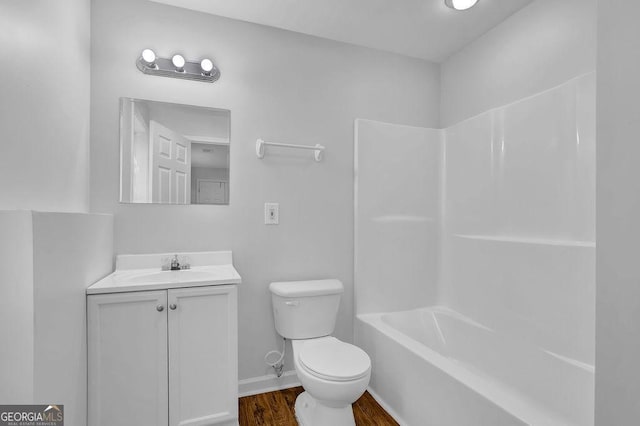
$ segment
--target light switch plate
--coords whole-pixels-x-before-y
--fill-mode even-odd
[[[279,225],[279,203],[265,203],[264,208],[264,223],[267,225]]]

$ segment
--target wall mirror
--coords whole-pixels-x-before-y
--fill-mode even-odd
[[[203,204],[229,204],[229,196],[230,111],[218,109],[127,98],[120,98],[121,171],[120,176],[120,203]]]

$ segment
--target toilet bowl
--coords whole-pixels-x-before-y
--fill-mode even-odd
[[[371,366],[370,358],[362,349],[329,336],[312,339],[292,341],[294,364],[297,375],[305,391],[296,401],[295,411],[299,424],[306,426],[318,426],[325,425],[346,426],[355,424],[352,408],[352,404],[364,393],[370,380]]]
[[[295,413],[299,424],[305,426],[355,426],[352,405],[365,391],[369,383],[371,371],[371,360],[364,350],[329,335],[334,331],[343,284],[337,280],[317,280],[314,281],[282,282],[270,284],[276,329],[280,335],[292,341],[294,365],[298,377],[305,391],[296,398]]]

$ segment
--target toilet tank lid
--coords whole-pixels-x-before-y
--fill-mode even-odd
[[[323,280],[296,281],[284,282],[272,282],[269,287],[270,291],[274,294],[283,297],[301,297],[339,294],[343,293],[344,289],[343,284],[338,279],[327,279]]]

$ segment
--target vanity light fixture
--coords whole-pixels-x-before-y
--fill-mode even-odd
[[[146,74],[208,82],[216,82],[220,77],[220,71],[211,60],[206,58],[198,62],[187,61],[181,54],[175,54],[170,58],[165,58],[157,57],[154,51],[148,48],[143,50],[136,63],[137,68],[142,72]]]
[[[156,66],[155,62],[156,60],[156,56],[154,51],[150,49],[147,48],[142,51],[140,60],[148,67],[153,68],[157,67]]]
[[[210,76],[214,68],[214,66],[213,62],[209,59],[205,58],[200,63],[200,65],[203,75],[208,76]]]
[[[455,10],[461,11],[469,9],[475,5],[477,4],[478,0],[445,0],[445,4],[449,7]]]
[[[177,72],[184,72],[184,67],[186,62],[183,56],[178,54],[176,54],[172,57],[171,61],[175,68]]]

